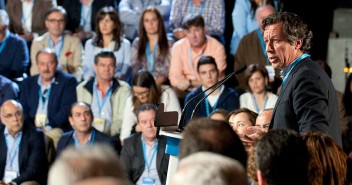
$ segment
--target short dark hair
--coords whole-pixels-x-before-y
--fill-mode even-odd
[[[191,120],[185,129],[183,133],[183,138],[180,143],[179,150],[179,158],[181,159],[191,154],[201,151],[207,151],[217,153],[237,160],[241,162],[243,166],[246,166],[247,160],[247,155],[243,145],[237,134],[233,131],[231,127],[226,121],[214,120],[207,118],[196,118]]]
[[[89,104],[85,102],[79,101],[74,103],[70,106],[69,117],[72,117],[73,116],[72,111],[74,107],[78,106],[78,105],[87,107],[88,108],[91,115],[94,120],[94,117],[90,104]]]
[[[64,15],[64,19],[66,23],[67,17],[67,13],[65,9],[61,6],[55,6],[57,7],[53,7],[45,13],[45,19],[48,19],[48,17],[51,13],[58,12]]]
[[[114,63],[113,61],[115,68],[116,66],[116,58],[113,52],[111,51],[102,51],[98,53],[97,53],[94,58],[94,64],[97,65],[98,63],[98,59],[101,58],[109,58],[113,59]]]
[[[56,53],[53,49],[49,48],[43,48],[37,52],[36,56],[36,60],[38,63],[38,56],[43,53],[49,54],[53,56],[54,56],[56,64],[58,64],[58,61]]]
[[[238,108],[240,109],[236,109],[230,112],[227,116],[226,120],[229,121],[229,120],[232,115],[236,115],[240,113],[244,113],[248,116],[249,120],[252,124],[254,127],[256,120],[256,119],[258,115],[258,114],[254,112],[247,108]]]
[[[152,110],[156,112],[157,110],[157,106],[154,104],[148,103],[144,103],[146,104],[142,104],[139,108],[136,113],[137,117],[137,121],[139,119],[138,117],[140,112]]]
[[[205,24],[204,19],[201,15],[197,14],[189,14],[183,19],[182,24],[182,28],[187,30],[188,29],[193,26],[198,27],[205,27]]]
[[[211,56],[203,56],[205,55],[201,56],[197,64],[197,72],[199,72],[199,69],[201,65],[212,64],[214,65],[217,70],[217,65],[214,58]]]

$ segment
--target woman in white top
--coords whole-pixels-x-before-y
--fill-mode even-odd
[[[96,36],[88,40],[85,44],[85,50],[83,64],[82,63],[84,81],[95,75],[94,68],[94,59],[95,55],[103,50],[108,50],[113,52],[116,58],[115,77],[130,83],[132,77],[131,68],[131,45],[129,41],[123,37],[123,27],[117,12],[113,7],[109,6],[107,7],[102,7],[97,14],[96,23],[97,27],[96,32]]]
[[[145,70],[139,70],[134,76],[132,82],[132,92],[133,96],[128,98],[126,104],[124,111],[121,131],[120,138],[121,142],[130,135],[133,127],[137,121],[136,112],[142,104],[147,103],[157,104],[164,103],[165,111],[177,111],[180,116],[181,109],[179,101],[176,94],[170,86],[164,85],[160,86],[160,87],[156,85],[154,78],[151,73]]]
[[[249,65],[245,73],[247,85],[249,88],[249,92],[245,93],[240,96],[240,107],[243,108],[247,108],[259,114],[259,113],[265,109],[274,108],[275,105],[278,97],[274,94],[266,90],[266,87],[268,83],[268,79],[269,79],[268,73],[265,67],[257,64],[253,64]]]

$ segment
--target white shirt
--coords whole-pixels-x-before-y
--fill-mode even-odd
[[[24,29],[29,32],[32,32],[31,28],[32,26],[32,9],[34,4],[34,0],[33,0],[29,2],[24,0],[20,0],[22,1],[22,18],[21,18],[23,26]]]

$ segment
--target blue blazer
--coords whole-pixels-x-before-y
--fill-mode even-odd
[[[72,104],[77,101],[76,93],[76,89],[77,83],[76,78],[70,74],[60,71],[56,71],[55,78],[55,82],[51,84],[51,88],[48,105],[48,115],[49,125],[53,128],[60,128],[66,131],[70,129],[70,125],[68,121],[69,109]],[[25,122],[34,124],[35,116],[37,111],[39,99],[39,95],[40,87],[38,83],[38,79],[39,75],[36,75],[26,79],[22,83],[20,97],[20,102],[23,107],[23,113],[25,118]]]
[[[96,133],[94,141],[94,144],[99,143],[107,144],[114,148],[114,149],[118,154],[119,150],[119,145],[118,141],[107,135],[97,130],[93,127],[92,130],[94,130]],[[68,131],[62,135],[58,143],[57,151],[57,155],[55,156],[59,156],[62,151],[67,147],[75,144],[74,141],[73,135],[74,131]]]
[[[24,123],[22,131],[22,138],[20,143],[19,154],[19,164],[20,176],[12,181],[20,184],[25,181],[35,181],[41,184],[46,184],[48,169],[47,156],[46,158],[45,147],[44,136],[42,132],[36,131],[34,127]],[[7,152],[6,142],[4,132],[5,127],[1,125],[0,130],[0,180],[2,180],[4,173],[6,164]]]
[[[220,96],[218,100],[217,107],[216,105],[215,109],[218,108],[224,109],[230,112],[231,111],[236,109],[239,108],[239,103],[238,94],[231,88],[224,86],[224,89]],[[192,112],[194,109],[197,103],[203,98],[204,98],[204,94],[202,94],[198,96],[198,97],[191,101],[185,110],[185,121],[186,125],[187,125],[190,119]],[[200,104],[195,112],[194,117],[206,117],[210,115],[207,115],[206,105],[206,101],[204,99]],[[197,95],[198,94],[202,92],[202,90],[201,86],[188,94],[187,95],[185,99],[185,104],[191,99]],[[214,108],[210,106],[209,102],[208,104],[209,108],[209,114],[212,112]],[[207,91],[211,93],[211,90]]]
[[[18,85],[9,79],[1,75],[0,76],[0,107],[4,101],[11,99],[17,100],[19,91],[19,89]]]

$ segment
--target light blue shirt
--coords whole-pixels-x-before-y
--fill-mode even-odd
[[[48,105],[51,88],[51,84],[55,82],[55,76],[51,81],[51,83],[47,86],[46,86],[42,83],[42,79],[40,75],[39,74],[38,80],[37,82],[40,87],[40,89],[41,93],[38,92],[38,97],[40,93],[42,95],[45,89],[49,90],[49,94],[48,92],[46,96],[46,100],[47,101],[43,102],[42,97],[39,97],[38,101],[38,105],[37,109],[36,114],[45,114],[47,115]],[[47,129],[45,130],[50,130],[51,128],[51,127],[47,125],[45,128]],[[48,124],[49,122],[49,120],[47,116],[46,123]]]
[[[92,8],[92,4],[94,0],[91,0],[91,2],[89,4],[85,5],[82,4],[81,15],[80,26],[82,27],[83,31],[88,32],[92,31],[91,24]]]
[[[79,141],[76,131],[73,132],[73,137],[75,145],[75,147],[78,147],[86,145],[93,144],[94,142],[94,138],[92,138],[93,132],[93,130],[92,130],[88,139],[86,143],[82,144],[79,143]]]
[[[15,171],[19,176],[19,145],[21,141],[22,135],[22,131],[18,132],[14,138],[10,135],[7,127],[5,127],[4,132],[4,134],[6,142],[7,150],[6,165],[5,170]],[[4,178],[3,180],[5,180]]]

